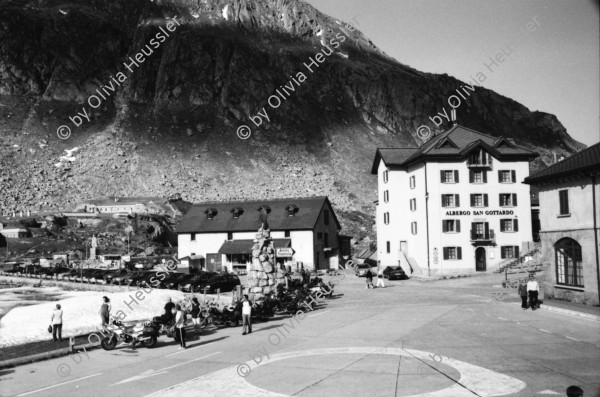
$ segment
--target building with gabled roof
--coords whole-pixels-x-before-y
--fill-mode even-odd
[[[322,269],[337,268],[339,257],[339,245],[338,236],[341,226],[327,197],[313,197],[219,202],[205,202],[192,205],[178,226],[176,232],[178,236],[178,258],[201,255],[206,258],[206,269],[220,271],[224,267],[231,271],[245,269],[247,263],[251,261],[251,254],[256,232],[261,226],[263,219],[261,213],[266,213],[266,219],[273,239],[279,264],[298,263],[309,269]]]
[[[600,185],[600,142],[550,166],[525,179],[525,182],[539,189],[539,203],[541,227],[540,234],[542,245],[542,259],[545,277],[544,293],[546,297],[594,305],[599,304],[600,274]]]
[[[503,262],[517,258],[533,247],[531,227],[531,208],[529,187],[521,182],[529,174],[529,163],[537,154],[516,144],[513,139],[491,136],[457,124],[417,148],[377,148],[371,171],[378,179],[378,198],[376,211],[378,259],[383,266],[402,266],[408,274],[411,268],[417,273],[432,274],[464,273],[494,269]]]

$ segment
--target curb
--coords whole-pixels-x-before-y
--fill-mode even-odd
[[[591,314],[578,312],[573,310],[559,308],[551,306],[546,304],[542,304],[540,308],[544,310],[550,311],[571,316],[578,317],[594,321],[600,322],[600,316]]]
[[[573,317],[577,317],[593,321],[597,321],[600,322],[600,316],[591,314],[578,312],[573,310],[565,309],[554,307],[544,303],[538,308],[542,310],[550,311],[561,314],[568,315]],[[516,305],[520,305],[520,302],[510,302]]]
[[[87,350],[91,350],[95,348],[100,346],[100,344],[92,343],[82,345],[74,346],[73,349],[75,353],[71,353],[68,347],[55,350],[51,351],[13,359],[2,361],[0,363],[0,369],[10,368],[45,360],[61,357],[77,353],[82,349]]]

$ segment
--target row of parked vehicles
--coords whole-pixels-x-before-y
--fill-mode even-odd
[[[168,272],[163,269],[157,270],[101,269],[93,268],[86,269],[62,267],[53,267],[49,268],[33,265],[26,266],[4,271],[5,274],[46,279],[84,283],[110,285],[133,286],[149,288],[176,289],[185,292],[204,292],[211,293],[233,291],[241,282],[237,275],[232,274],[201,271],[197,273],[182,273],[174,271]]]

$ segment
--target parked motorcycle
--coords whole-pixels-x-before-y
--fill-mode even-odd
[[[134,347],[138,342],[150,349],[156,345],[159,334],[159,328],[157,324],[153,322],[141,322],[131,326],[124,326],[123,323],[117,320],[113,320],[111,325],[106,328],[108,335],[103,338],[101,342],[101,347],[105,350],[113,350],[119,341],[126,343],[131,343]]]

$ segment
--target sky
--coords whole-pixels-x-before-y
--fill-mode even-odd
[[[321,12],[354,25],[378,47],[399,62],[424,72],[447,74],[468,83],[480,71],[487,77],[480,85],[519,102],[531,110],[554,114],[573,138],[589,146],[600,141],[600,64],[599,9],[598,0],[343,0],[305,0]],[[485,63],[490,64],[490,58],[503,51],[510,54],[490,72]],[[439,109],[443,108],[446,103],[439,103]]]

